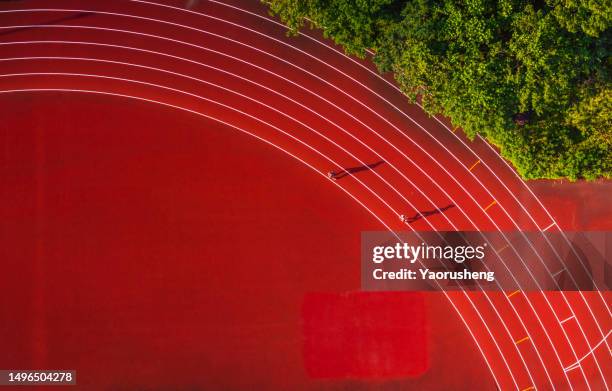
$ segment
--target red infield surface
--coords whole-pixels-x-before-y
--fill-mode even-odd
[[[359,234],[365,230],[510,230],[611,229],[610,184],[572,185],[540,182],[525,185],[491,147],[479,139],[471,143],[442,120],[427,117],[418,106],[409,106],[391,82],[378,76],[368,62],[345,57],[315,32],[290,38],[257,1],[195,1],[187,11],[183,1],[29,1],[0,2],[0,103],[5,112],[0,128],[1,166],[0,255],[2,259],[0,321],[0,369],[77,369],[79,389],[144,389],[465,390],[600,390],[609,388],[610,367],[608,292],[522,293],[360,293]],[[325,173],[380,163],[374,168],[330,182]],[[446,208],[405,226],[398,217]],[[524,254],[520,268],[539,262],[537,253]],[[591,207],[580,204],[586,197],[594,203]]]

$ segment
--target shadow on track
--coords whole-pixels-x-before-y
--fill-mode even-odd
[[[327,175],[332,179],[337,180],[345,177],[351,175],[364,171],[372,170],[378,166],[384,163],[382,160],[375,163],[370,164],[356,167],[347,168],[339,172],[332,171]]]
[[[80,12],[75,14],[51,20],[47,22],[43,23],[37,23],[40,24],[44,24],[49,25],[58,24],[66,21],[78,19],[94,15],[94,13],[88,12]],[[21,27],[19,28],[11,29],[0,32],[0,36],[8,35],[17,32],[32,29],[32,27]],[[0,2],[6,2],[10,1],[11,2],[17,0],[0,0]]]
[[[410,217],[405,217],[403,220],[405,223],[410,224],[415,222],[423,218],[438,214],[443,213],[447,210],[452,208],[456,206],[453,203],[442,208],[439,208],[427,211],[421,211],[415,214],[414,216]]]

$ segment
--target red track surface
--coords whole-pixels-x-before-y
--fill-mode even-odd
[[[201,1],[197,14],[146,3],[126,1],[59,1],[4,2],[3,8],[31,11],[1,13],[0,91],[2,103],[12,114],[4,124],[3,200],[2,257],[7,260],[1,334],[9,353],[0,362],[3,367],[77,367],[80,384],[104,389],[119,384],[129,388],[153,383],[177,387],[172,372],[181,373],[180,387],[232,389],[245,388],[337,389],[342,387],[442,389],[529,389],[607,390],[611,352],[604,341],[611,327],[607,293],[561,294],[449,294],[453,309],[438,295],[425,295],[424,311],[407,304],[404,316],[391,312],[384,316],[399,329],[383,333],[383,322],[368,330],[342,325],[347,344],[364,342],[367,352],[398,353],[386,363],[388,371],[377,370],[374,361],[344,360],[332,371],[321,371],[304,352],[342,351],[308,332],[339,327],[335,317],[312,316],[331,302],[344,311],[344,292],[358,290],[358,231],[370,229],[405,229],[397,215],[456,205],[444,213],[414,223],[412,229],[518,230],[560,229],[541,203],[483,140],[469,143],[415,106],[408,106],[397,90],[363,66],[308,37],[286,38],[282,27],[254,15],[216,3]],[[396,349],[412,343],[406,332],[426,334],[431,361],[406,362]],[[330,183],[324,173],[383,160],[377,169]],[[355,296],[355,319],[368,319],[368,296]],[[313,292],[331,292],[338,295],[317,305],[305,300]],[[390,374],[418,374],[431,365],[423,377],[389,380]],[[372,347],[377,337],[396,342],[393,348]],[[262,16],[266,11],[254,3],[235,3]],[[391,294],[381,313],[400,306]],[[537,254],[525,254],[526,264],[537,262]],[[579,368],[563,371],[584,356]],[[268,142],[262,143],[237,131],[241,130]],[[603,217],[596,227],[605,227],[610,218]],[[425,354],[426,345],[411,356]],[[65,11],[31,10],[51,7]],[[451,350],[460,348],[461,360]]]

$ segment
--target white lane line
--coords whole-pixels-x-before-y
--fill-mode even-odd
[[[562,324],[563,324],[570,320],[575,318],[575,316],[573,315],[570,316],[559,322]]]
[[[40,91],[56,91],[79,92],[86,92],[124,97],[132,98],[159,104],[187,111],[211,119],[216,120],[243,132],[251,135],[283,151],[306,164],[323,176],[327,175],[317,170],[312,166],[289,152],[271,142],[233,125],[199,112],[178,106],[162,102],[149,99],[131,96],[123,94],[87,90],[67,89],[24,89],[22,90],[16,90],[0,91],[2,93],[7,92]],[[460,310],[450,298],[447,292],[442,291],[458,314],[474,340],[493,377],[497,385],[499,383],[485,354],[476,337],[472,331]],[[386,227],[389,231],[393,233],[390,227],[387,225],[375,214],[353,195],[336,183],[336,185],[344,191],[361,205]],[[488,327],[475,307],[474,307],[485,327]],[[514,383],[517,383],[508,365],[508,369]],[[505,356],[500,352],[502,358]],[[496,345],[495,339],[491,336]]]
[[[235,8],[241,11],[253,14],[254,15],[260,17],[269,21],[275,23],[279,25],[283,25],[279,23],[272,20],[253,13],[249,11],[245,11],[241,9],[238,7],[236,7],[219,2],[215,1],[213,1],[220,4],[225,5],[229,7]],[[309,35],[301,34],[303,35],[318,42],[318,40],[316,40],[308,36]],[[520,204],[523,209],[524,210],[525,210],[524,206],[521,204]],[[438,120],[442,125],[446,127],[445,125]],[[335,51],[337,51],[336,49],[330,48],[331,49]],[[585,302],[585,303],[588,307],[588,303]],[[144,2],[147,3],[151,3],[149,2]],[[153,3],[151,4],[155,4],[157,3]],[[349,58],[351,57],[345,56]],[[326,46],[327,48],[327,45],[323,45]],[[494,171],[493,174],[495,175]],[[472,153],[474,153],[473,150]],[[589,309],[590,311],[590,306]],[[139,0],[135,0],[137,1]]]
[[[581,362],[587,358],[588,356],[593,355],[594,360],[595,359],[594,352],[597,348],[604,344],[612,331],[612,330],[607,333],[603,339],[602,339],[589,350],[585,355],[575,362],[568,366],[567,366],[565,371],[568,371],[573,369],[578,366],[581,366]]]
[[[137,65],[135,64],[118,62],[116,61],[105,60],[95,59],[89,59],[89,60],[94,61],[107,62],[118,63],[124,65]],[[164,71],[164,70],[157,68],[142,66],[142,67],[151,69],[151,68],[157,71]],[[67,57],[66,59],[88,60],[88,59],[80,58],[73,58]],[[78,76],[89,76],[96,77],[93,75],[78,74]],[[488,299],[491,305],[495,310],[495,307],[488,297],[487,295],[487,301]],[[504,324],[503,318],[499,314],[496,310],[496,312],[500,318],[500,319]],[[509,331],[506,327],[506,330],[510,336]],[[121,80],[125,80],[127,79],[119,78]],[[176,74],[176,71],[171,73]],[[54,58],[57,59],[61,57],[59,57]],[[212,84],[216,86],[213,82]],[[290,117],[288,117],[292,119],[294,118]],[[33,59],[37,59],[35,58],[30,58]],[[73,75],[71,74],[66,74],[69,75]],[[266,106],[268,105],[263,104]],[[526,363],[525,364],[527,367]]]
[[[575,364],[569,367],[565,368],[564,367],[564,372],[568,372],[582,366],[579,364]]]
[[[261,33],[245,27],[222,19],[210,16],[211,15],[201,14],[196,12],[190,11],[191,12],[199,14],[203,16],[206,16],[214,19],[223,21],[230,24],[235,25],[241,28],[243,28],[258,34],[261,35],[263,35],[269,38],[279,42],[286,45],[287,44],[283,42],[276,39],[272,37],[269,37],[264,34]],[[164,6],[159,4],[149,2],[149,4],[157,5],[160,6]],[[568,342],[571,346],[571,343],[569,339],[568,338]],[[539,256],[538,254],[538,259],[539,257],[542,263],[543,261]],[[349,76],[345,74],[345,77],[346,76],[350,78],[351,77]],[[551,306],[551,311],[555,311],[552,308]],[[585,336],[586,339],[586,333],[585,335],[583,331],[583,335]],[[180,9],[181,11],[185,11],[186,10]],[[168,6],[171,8],[175,8],[176,7],[172,7]],[[503,209],[506,214],[508,213]],[[310,54],[306,53],[304,54],[308,54],[310,57]],[[362,84],[360,83],[355,80],[357,83]],[[295,48],[293,49],[300,50],[296,48]],[[550,275],[550,271],[546,270],[549,272]],[[417,124],[419,127],[421,126]],[[588,307],[588,303],[586,303],[587,305]],[[354,79],[351,78],[353,81]],[[344,74],[345,73],[341,72],[342,73]],[[562,260],[561,260],[562,262],[564,261]]]
[[[551,276],[553,279],[560,274],[566,271],[566,269],[564,268],[556,272]]]
[[[325,47],[330,49],[339,54],[343,56],[376,76],[401,93],[401,90],[395,85],[384,78],[379,74],[371,70],[355,60],[341,51],[320,41],[319,40],[301,32],[299,34]],[[238,7],[214,0],[209,0],[209,1],[244,12],[263,19],[271,23],[281,26],[286,29],[287,28],[283,24],[276,21],[271,18],[262,16],[247,10],[244,10]],[[485,164],[487,168],[513,197],[517,201],[521,207],[527,214],[534,224],[536,224],[534,219],[524,206],[508,188],[492,169]],[[552,219],[549,212],[544,207],[540,201],[533,193],[529,188],[520,178],[516,172],[512,170],[524,187],[526,187],[542,208]],[[581,297],[582,297],[592,316],[594,318],[601,333],[603,336],[603,332],[601,329],[597,320],[584,296],[583,296],[581,292]],[[187,12],[198,14],[202,16],[206,16],[211,17],[211,16],[201,13],[193,11],[188,11],[174,7],[167,6],[167,7],[174,8],[180,11]],[[457,136],[455,136],[471,153],[478,157],[478,155]],[[132,1],[150,4],[160,6],[165,6],[165,5],[157,3],[139,0],[130,0]],[[451,130],[444,123],[435,116],[434,117],[442,126],[448,130]],[[609,309],[600,292],[599,295],[601,299],[610,313]],[[495,155],[501,160],[509,167],[508,163],[497,154]],[[492,148],[489,144],[485,142],[491,150]],[[417,102],[416,102],[418,106],[422,108],[422,106]],[[555,250],[555,254],[559,257],[559,256]],[[434,138],[435,141],[439,142],[438,140]],[[321,61],[317,57],[316,60]],[[245,28],[245,27],[239,25],[240,27]],[[371,54],[373,52],[367,51]],[[397,107],[396,110],[400,110]],[[583,331],[583,335],[586,337]],[[374,92],[377,96],[379,95]],[[427,132],[432,138],[432,136]],[[482,139],[480,135],[478,136]],[[573,248],[571,249],[575,252]],[[387,100],[381,97],[382,99]],[[262,33],[256,32],[260,34]],[[388,102],[388,100],[387,103],[392,104]],[[581,262],[582,265],[582,259]],[[573,281],[573,275],[572,278]]]

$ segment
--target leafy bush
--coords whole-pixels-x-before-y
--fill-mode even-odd
[[[363,57],[369,48],[375,53],[374,60],[381,72],[393,72],[400,87],[412,102],[420,97],[428,114],[445,114],[472,139],[478,133],[500,148],[502,155],[511,161],[524,178],[552,178],[589,179],[612,177],[612,144],[610,71],[610,22],[612,18],[612,3],[603,1],[555,0],[540,1],[488,0],[410,0],[273,0],[268,4],[273,14],[279,15],[294,33],[305,24],[323,29],[325,35],[344,47],[347,53]]]

